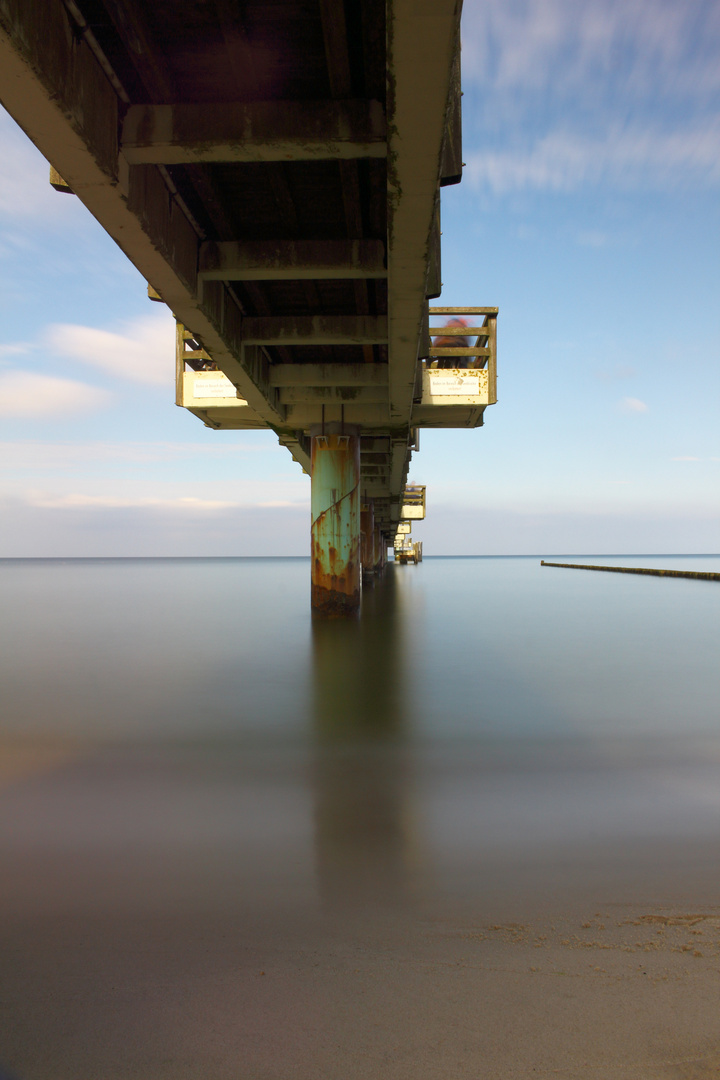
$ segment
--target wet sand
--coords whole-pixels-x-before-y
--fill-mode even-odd
[[[698,1080],[720,1076],[720,758],[716,749],[585,744],[571,749],[428,744],[250,745],[100,748],[87,744],[14,743],[0,747],[0,1013],[2,1020],[1,1066],[19,1080],[331,1080],[461,1080],[553,1077],[562,1080]]]

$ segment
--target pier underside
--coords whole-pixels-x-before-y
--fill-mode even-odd
[[[305,470],[311,471],[311,430],[326,425],[353,425],[360,438],[359,497],[364,506],[371,502],[379,546],[392,545],[410,461],[421,427],[477,427],[494,396],[495,308],[474,308],[485,331],[472,361],[487,372],[463,389],[427,382],[431,343],[428,302],[440,294],[440,190],[461,180],[460,0],[284,0],[280,2],[217,0],[199,6],[168,0],[144,6],[136,0],[3,0],[0,4],[0,100],[53,166],[53,186],[78,196],[145,277],[153,297],[166,302],[180,323],[182,353],[177,400],[213,428],[271,428]]]

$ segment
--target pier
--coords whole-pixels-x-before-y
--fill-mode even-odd
[[[270,429],[312,479],[312,607],[327,614],[353,613],[359,606],[363,575],[379,570],[397,535],[410,462],[423,428],[477,428],[496,397],[496,306],[430,307],[441,294],[441,191],[462,178],[460,43],[460,4],[456,0],[363,2],[289,0],[281,5],[209,3],[192,9],[177,1],[152,11],[134,0],[5,1],[0,8],[0,100],[52,166],[51,182],[58,191],[79,198],[148,282],[150,299],[167,304],[177,320],[177,402],[212,429]],[[432,343],[441,326],[444,345]]]

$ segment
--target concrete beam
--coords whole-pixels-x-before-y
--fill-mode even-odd
[[[137,105],[128,109],[122,128],[121,151],[130,164],[182,164],[208,162],[250,162],[385,157],[387,153],[385,116],[381,102],[359,100],[309,102],[289,100],[280,102]]]
[[[387,317],[374,317],[340,316],[270,317],[245,317],[242,321],[242,340],[246,344],[283,345],[360,345],[387,342]]]
[[[285,406],[286,416],[285,424],[289,427],[306,431],[312,427],[323,422],[323,416],[326,423],[339,422],[361,425],[364,429],[387,429],[389,418],[389,411],[387,403],[360,403],[336,401],[325,404],[320,402],[312,404],[306,403],[290,404]]]
[[[205,426],[217,430],[267,430],[267,423],[260,418],[248,407],[232,409],[231,408],[213,407],[203,409],[195,407],[186,407],[187,411],[202,421]]]
[[[380,453],[389,454],[391,447],[391,440],[389,434],[384,435],[371,435],[369,436],[363,435],[361,446],[361,454],[372,453]]]
[[[447,428],[468,429],[483,426],[483,417],[485,406],[475,407],[470,407],[466,405],[427,405],[417,404],[413,406],[412,421],[413,425],[424,429],[435,428],[449,429]]]
[[[74,35],[75,26],[61,0],[50,0],[46,3],[29,3],[25,0],[4,0],[0,5],[0,101],[74,192],[89,185],[102,185],[117,179],[118,129],[118,98],[84,37]]]
[[[386,387],[388,383],[388,369],[386,364],[303,364],[271,365],[269,372],[269,384],[274,387],[300,387],[304,386],[319,387],[327,386],[342,387]],[[365,449],[363,441],[363,453]]]
[[[478,306],[470,307],[459,307],[437,306],[433,305],[429,310],[430,316],[443,315],[472,315],[481,314],[485,316],[499,315],[499,307]],[[433,328],[431,332],[435,333],[439,328]]]
[[[385,470],[389,469],[389,455],[384,453],[368,453],[363,450],[361,456],[363,468],[379,468]]]
[[[394,439],[392,443],[390,474],[390,484],[393,495],[400,496],[405,487],[410,460],[410,451],[407,440]]]
[[[306,385],[285,387],[279,391],[279,402],[285,405],[298,404],[331,404],[335,403],[344,404],[387,404],[388,394],[387,387],[377,386],[312,386]]]
[[[289,241],[274,240],[259,242],[236,242],[204,243],[200,245],[198,278],[202,281],[211,280],[235,281],[240,280],[299,280],[383,278],[387,276],[384,244],[380,240],[328,241]]]
[[[361,489],[362,497],[376,501],[384,498],[388,498],[390,491],[387,483],[379,482],[372,479],[368,481],[361,479]],[[376,510],[376,517],[379,517],[379,511]],[[385,516],[390,520],[390,513]]]
[[[461,0],[388,0],[388,64],[389,68],[388,119],[388,238],[388,291],[391,418],[396,423],[409,420],[415,387],[418,350],[424,322],[432,234],[438,189],[442,176],[442,164],[456,55],[458,49]]]
[[[309,438],[301,432],[294,432],[292,433],[279,433],[278,438],[279,444],[287,449],[293,458],[302,468],[305,473],[310,474],[311,468],[311,451]]]
[[[198,236],[157,168],[148,165],[125,169],[118,175],[118,98],[99,62],[75,26],[62,0],[29,3],[25,0],[2,0],[0,7],[0,101],[144,277],[157,290],[180,321],[192,330],[251,407],[269,426],[281,425],[285,417],[274,391],[270,392],[264,378],[265,366],[257,350],[245,350],[240,335],[241,314],[221,282],[208,282],[201,303],[197,299]]]

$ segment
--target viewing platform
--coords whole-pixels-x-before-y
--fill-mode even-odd
[[[404,490],[401,511],[401,519],[397,526],[394,541],[394,561],[401,564],[412,563],[418,563],[422,561],[422,542],[414,542],[411,536],[412,522],[424,519],[426,511],[426,487],[418,484],[408,484]]]

